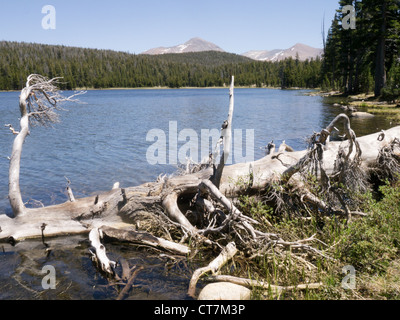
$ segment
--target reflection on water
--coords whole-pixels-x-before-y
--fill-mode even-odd
[[[186,90],[134,90],[90,91],[80,98],[85,104],[67,106],[67,111],[61,113],[61,122],[50,129],[33,128],[24,146],[21,166],[21,186],[24,200],[35,199],[46,205],[64,202],[67,198],[65,191],[66,182],[65,175],[70,180],[76,198],[89,195],[112,186],[118,180],[123,188],[155,180],[160,173],[173,173],[177,167],[172,165],[150,165],[145,158],[147,149],[152,143],[146,141],[146,134],[152,129],[162,129],[168,134],[169,121],[177,121],[179,131],[185,128],[195,129],[199,136],[202,129],[219,129],[227,114],[229,101],[227,89]],[[109,286],[107,281],[93,266],[88,253],[89,242],[80,236],[67,239],[53,239],[49,241],[52,248],[50,255],[46,256],[43,245],[39,240],[19,243],[14,247],[4,244],[0,245],[0,299],[115,299],[119,293],[115,286]],[[255,159],[261,158],[264,154],[260,148],[272,140],[278,145],[284,140],[297,151],[306,147],[305,138],[327,126],[342,109],[323,103],[323,98],[305,96],[304,91],[261,89],[236,89],[233,127],[244,130],[254,129]],[[132,265],[141,265],[146,268],[139,273],[136,281],[137,287],[131,290],[129,299],[187,299],[186,292],[193,265],[188,265],[186,260],[175,260],[130,246],[108,244],[107,249],[112,259],[125,258]],[[11,213],[7,198],[8,164],[13,138],[8,130],[3,128],[0,133],[0,214]],[[0,119],[3,124],[9,123],[18,128],[18,93],[0,93]],[[378,116],[371,119],[352,119],[350,123],[358,136],[390,128],[390,122]],[[53,265],[57,271],[57,289],[44,291],[41,286],[43,275],[41,271],[44,265]]]
[[[50,255],[45,251],[45,247],[41,241],[31,241],[18,243],[15,247],[5,244],[1,245],[0,260],[0,300],[12,299],[37,300],[77,300],[116,299],[124,286],[112,285],[113,281],[108,281],[104,275],[98,272],[91,260],[89,252],[90,244],[86,238],[79,236],[46,240],[51,249]],[[143,270],[138,273],[135,279],[135,287],[130,290],[127,299],[142,300],[180,300],[189,299],[186,293],[192,269],[199,266],[193,261],[189,264],[185,257],[176,257],[145,250],[132,245],[111,244],[107,243],[107,250],[109,258],[117,262],[124,258],[131,266],[142,266]],[[56,289],[43,290],[42,280],[48,273],[42,272],[42,268],[49,265],[56,269]],[[121,276],[121,267],[117,266],[116,271]]]

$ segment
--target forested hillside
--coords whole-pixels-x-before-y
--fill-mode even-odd
[[[63,77],[65,82],[62,89],[89,88],[111,88],[122,87],[126,88],[155,87],[207,87],[228,85],[232,74],[236,76],[236,85],[241,86],[308,87],[312,88],[320,86],[320,73],[321,63],[320,59],[302,62],[297,59],[289,59],[279,62],[259,62],[234,54],[213,51],[194,53],[170,54],[153,56],[132,54],[107,50],[87,49],[82,48],[1,41],[0,46],[0,90],[20,90],[24,85],[27,76],[32,73],[36,73],[51,77]]]
[[[351,94],[373,91],[376,96],[395,96],[400,94],[399,88],[400,82],[400,64],[399,60],[400,40],[400,2],[396,0],[364,0],[360,1],[340,0],[338,12],[335,16],[328,34],[322,68],[323,80],[323,88],[339,90]],[[355,7],[356,21],[356,29],[346,29],[341,26],[344,15],[341,9],[346,5],[351,5]]]

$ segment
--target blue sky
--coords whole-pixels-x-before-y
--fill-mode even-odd
[[[168,47],[182,43],[193,37],[200,37],[216,44],[226,51],[239,54],[251,50],[285,49],[299,42],[315,47],[322,47],[321,25],[324,15],[327,30],[338,6],[338,0],[309,0],[305,1],[295,0],[211,0],[150,0],[142,1],[130,0],[98,1],[90,0],[45,0],[0,0],[0,40],[30,42],[115,50],[136,53],[140,53],[153,47],[164,46]],[[42,20],[45,16],[42,12],[42,6],[51,5],[56,8],[56,30],[46,30],[42,28]]]

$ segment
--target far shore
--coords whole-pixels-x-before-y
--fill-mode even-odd
[[[170,90],[183,89],[181,90],[190,89],[226,89],[230,86],[224,86],[202,87],[184,87],[174,88],[162,86],[158,86],[156,87],[135,87],[127,88],[123,87],[109,88],[92,88],[94,87],[88,88],[84,87],[80,88],[76,88],[71,90],[62,90],[65,91],[84,91],[107,90]],[[252,86],[235,86],[235,89],[264,89],[287,90],[318,90],[318,88],[302,88],[296,87],[290,88],[272,87],[266,86],[258,87],[254,85]],[[20,92],[20,90],[0,90],[0,92]]]
[[[395,125],[400,124],[400,102],[398,98],[392,101],[386,101],[375,97],[373,93],[366,93],[351,95],[345,95],[339,91],[316,91],[306,95],[313,96],[319,96],[329,98],[332,105],[342,107],[343,110],[351,110],[354,112],[360,111],[367,114],[384,116],[387,119],[391,121]]]

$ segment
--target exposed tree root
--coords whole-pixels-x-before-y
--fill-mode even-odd
[[[400,138],[395,138],[391,141],[381,149],[378,155],[377,162],[377,166],[376,170],[379,176],[382,180],[387,179],[393,181],[399,179],[400,167]]]

